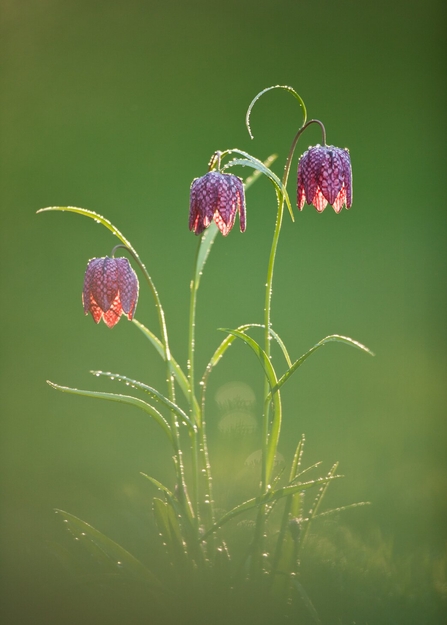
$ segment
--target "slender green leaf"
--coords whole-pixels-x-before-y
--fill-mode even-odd
[[[259,360],[271,387],[274,388],[277,383],[277,378],[273,366],[270,361],[265,352],[259,344],[254,339],[238,329],[219,328],[220,331],[226,332],[241,340],[248,345],[257,356]]]
[[[278,334],[271,328],[269,330],[269,334],[275,339],[282,351],[285,358],[286,362],[289,367],[293,365],[292,364],[289,354],[284,343]],[[266,327],[262,324],[260,324],[259,327],[263,328]],[[255,324],[251,324],[251,326],[255,327]]]
[[[120,394],[82,390],[58,385],[48,380],[47,379],[47,384],[51,387],[62,392],[112,401],[126,404],[133,405],[143,410],[151,416],[162,428],[167,435],[170,441],[172,442],[172,433],[169,425],[160,413],[153,407],[142,400],[134,397]]]
[[[308,482],[300,483],[292,485],[288,485],[274,491],[269,495],[267,503],[270,503],[271,500],[275,501],[289,495],[292,495],[296,493],[309,488],[316,485],[321,484],[324,486],[331,481],[343,477],[342,475],[332,475],[332,474],[325,477],[317,478]]]
[[[186,546],[183,540],[177,516],[174,512],[170,504],[158,498],[153,498],[153,510],[158,530],[162,536],[163,542],[166,547],[172,563],[177,566],[186,564]]]
[[[307,113],[306,108],[304,102],[297,92],[293,88],[289,86],[279,85],[274,85],[263,90],[257,94],[250,104],[247,111],[246,116],[246,125],[250,136],[253,140],[253,136],[250,125],[250,116],[254,105],[259,99],[265,93],[274,89],[283,89],[290,92],[298,101],[303,111],[303,120],[302,125],[306,124],[307,118]]]
[[[173,412],[193,430],[194,430],[194,426],[186,414],[178,405],[174,403],[157,390],[145,384],[129,378],[120,374],[108,372],[96,371],[91,371],[92,374],[96,376],[102,376],[125,383],[125,384],[134,388],[142,390],[148,394],[154,399],[166,407]]]
[[[203,233],[200,241],[200,245],[197,253],[193,286],[196,291],[199,287],[200,280],[203,270],[205,264],[211,250],[211,248],[219,231],[217,226],[213,220],[209,227]]]
[[[317,612],[309,596],[304,588],[300,582],[295,578],[291,581],[297,590],[300,597],[314,621],[317,625],[321,625],[321,621]]]
[[[301,464],[302,456],[304,451],[305,437],[303,433],[300,440],[298,443],[291,466],[291,470],[289,480],[290,482],[294,479]]]
[[[322,461],[319,461],[296,474],[295,478],[292,479],[289,483],[289,485],[296,483],[297,480],[304,474],[315,468],[316,468],[322,464]]]
[[[61,515],[69,530],[77,540],[79,540],[95,559],[97,559],[100,563],[108,565],[116,575],[131,577],[135,579],[147,582],[158,592],[162,589],[162,585],[149,569],[148,569],[137,559],[120,545],[112,540],[90,525],[77,517],[65,511],[57,509],[55,512]]]
[[[189,390],[190,388],[189,382],[181,367],[171,355],[171,363],[173,375],[174,375],[177,382],[185,397],[189,400],[190,396]],[[160,339],[141,323],[134,318],[132,321],[136,326],[153,345],[161,357],[165,360],[165,352],[163,344]],[[198,404],[196,399],[194,399],[198,411]]]
[[[221,358],[237,337],[233,335],[228,335],[222,342],[216,350],[208,364],[205,371],[206,376],[214,366],[216,366]],[[291,360],[284,344],[277,333],[270,329],[270,335],[275,339],[282,350],[288,365],[292,366]],[[245,324],[238,327],[237,330],[243,332],[252,327],[264,329],[264,324],[253,324]]]
[[[140,322],[137,319],[133,318],[132,323],[145,335],[155,348],[161,357],[165,360],[165,352],[163,344],[161,340],[153,333]],[[172,362],[174,365],[174,361],[172,358]]]
[[[72,212],[83,215],[92,219],[97,223],[100,223],[113,233],[116,237],[138,257],[138,255],[131,244],[117,228],[107,219],[93,211],[76,207],[66,207],[57,206],[53,207],[49,207],[38,210],[37,213],[52,211]]]
[[[175,499],[175,497],[171,491],[164,485],[160,482],[154,478],[142,472],[141,471],[141,475],[147,479],[158,489],[164,492],[171,500]]]
[[[259,179],[261,172],[258,170],[254,170],[253,174],[248,177],[244,180],[244,187],[246,191],[255,181]],[[261,162],[268,168],[270,168],[270,165],[277,159],[277,155],[273,154],[268,157],[268,158]]]
[[[359,502],[331,509],[314,515],[312,520],[314,521],[319,518],[324,517],[330,516],[344,511],[350,509],[364,506],[371,505],[371,502],[367,501],[363,502]]]
[[[182,526],[184,530],[185,536],[189,551],[191,556],[197,558],[198,561],[203,555],[198,547],[196,537],[194,524],[189,513],[188,508],[183,509],[180,504],[176,496],[163,484],[154,478],[144,473],[140,474],[149,480],[152,484],[166,495],[168,502],[175,514],[176,518],[182,520]]]
[[[290,377],[305,361],[312,354],[320,348],[330,342],[340,342],[357,348],[373,356],[375,354],[368,348],[359,342],[347,337],[339,335],[331,335],[326,337],[320,341],[294,363],[278,381],[275,387],[270,391],[269,398],[277,392],[281,387]]]
[[[321,488],[320,488],[308,514],[304,528],[301,536],[300,547],[302,549],[305,543],[311,523],[316,515],[329,486],[330,482],[335,476],[335,472],[338,467],[339,462],[336,462],[329,471],[325,482],[323,482]]]
[[[235,158],[228,162],[222,167],[222,171],[234,166],[248,166],[264,174],[274,185],[279,197],[278,202],[280,198],[284,198],[290,214],[292,221],[294,221],[294,216],[289,196],[284,185],[277,175],[270,169],[263,164],[260,160],[245,152],[237,149],[230,149],[222,153],[222,155],[232,154],[235,153],[243,156],[243,159]]]
[[[263,495],[248,500],[240,504],[224,515],[206,532],[201,536],[201,541],[205,540],[207,536],[221,527],[232,519],[249,510],[266,504],[270,504],[280,499],[308,489],[314,486],[324,484],[329,481],[343,477],[340,475],[334,475],[332,476],[324,477],[295,485],[283,487],[274,491],[272,490]]]
[[[298,511],[301,500],[301,491],[287,497],[285,502],[280,529],[276,543],[275,551],[272,562],[272,572],[274,576],[278,570],[292,572],[294,565],[296,547],[295,542],[292,536],[288,531],[290,519],[298,517]],[[291,467],[289,478],[289,485],[293,484],[295,480],[299,477],[298,471],[300,466],[304,449],[305,438],[303,434],[296,448]],[[287,590],[289,582],[287,578],[282,577],[273,579],[273,593],[283,593]]]
[[[266,401],[273,401],[274,409],[268,441],[267,456],[265,462],[265,472],[266,485],[270,480],[272,472],[279,439],[282,417],[282,408],[279,393],[272,394],[271,391]],[[244,333],[238,330],[220,329],[239,338],[251,348],[257,356],[263,368],[269,383],[271,390],[277,386],[277,377],[272,364],[266,353],[256,341]]]

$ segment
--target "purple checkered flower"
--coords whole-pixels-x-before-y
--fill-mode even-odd
[[[332,205],[336,213],[340,213],[344,204],[348,210],[352,203],[352,175],[349,151],[332,146],[317,146],[311,147],[301,156],[298,167],[297,202],[299,210],[303,209],[305,203],[314,205],[318,212],[322,212],[328,204]]]
[[[240,231],[244,233],[246,225],[246,219],[244,189],[242,180],[233,174],[226,174],[215,171],[211,171],[202,177],[194,179],[191,185],[190,198],[189,228],[197,235],[201,234],[211,223],[213,219],[221,232],[224,236],[228,235],[234,224],[237,211],[239,212],[240,226]]]
[[[96,324],[103,318],[107,326],[111,328],[117,323],[123,313],[131,320],[134,314],[138,298],[139,285],[137,277],[128,260],[124,257],[118,258],[103,257],[91,259],[88,264],[85,274],[83,292],[82,296],[84,311],[86,315],[90,312]]]

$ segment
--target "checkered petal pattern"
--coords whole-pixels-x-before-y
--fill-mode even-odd
[[[82,296],[84,312],[86,314],[90,313],[97,324],[102,318],[107,326],[111,328],[117,323],[123,313],[131,320],[134,314],[138,298],[139,286],[137,277],[129,262],[126,258],[116,258],[105,257],[90,259],[86,269]]]
[[[336,213],[340,212],[345,205],[348,210],[352,204],[352,172],[349,151],[332,146],[323,146],[317,145],[308,149],[301,157],[298,166],[297,203],[299,210],[303,209],[305,203],[314,205],[318,212],[322,212],[328,204],[332,205]]]
[[[214,220],[222,234],[226,237],[234,225],[236,213],[239,213],[240,231],[244,233],[246,226],[246,215],[244,189],[242,180],[233,174],[226,174],[215,171],[211,171],[202,177],[194,179],[191,185],[190,198],[189,229],[197,235],[201,234]]]

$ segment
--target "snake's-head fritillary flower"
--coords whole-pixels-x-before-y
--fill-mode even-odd
[[[194,179],[191,185],[190,198],[189,228],[197,235],[201,234],[211,223],[213,219],[221,232],[224,236],[228,235],[234,224],[237,211],[239,212],[240,228],[241,233],[245,231],[246,223],[245,200],[243,183],[240,178],[232,174],[227,174],[216,171],[211,171],[202,177]]]
[[[82,297],[85,314],[91,313],[94,320],[98,324],[102,317],[107,326],[111,328],[117,323],[123,313],[131,320],[134,314],[138,298],[139,286],[137,277],[128,260],[124,257],[118,258],[103,257],[90,260],[85,273],[84,284]]]
[[[352,203],[352,175],[349,151],[332,146],[317,146],[311,147],[301,156],[298,167],[297,202],[299,210],[303,209],[305,203],[314,205],[318,212],[322,212],[328,204],[332,205],[336,213],[340,212],[344,205],[349,209]]]

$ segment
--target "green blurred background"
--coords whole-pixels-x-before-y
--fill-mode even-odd
[[[90,596],[59,563],[54,545],[67,540],[52,509],[61,507],[86,520],[151,564],[150,491],[139,471],[170,481],[169,451],[155,425],[134,409],[51,391],[44,380],[85,388],[112,390],[112,381],[92,379],[89,369],[115,370],[161,387],[164,367],[135,327],[124,320],[112,331],[84,317],[80,302],[86,260],[109,254],[115,242],[107,230],[78,215],[53,213],[36,216],[36,209],[52,205],[77,205],[104,214],[131,240],[150,270],[164,303],[175,357],[185,363],[189,284],[197,240],[187,229],[190,180],[204,174],[213,151],[237,147],[263,159],[275,151],[280,157],[273,167],[280,175],[291,140],[302,120],[296,101],[283,91],[269,93],[254,107],[251,142],[244,125],[245,110],[256,93],[272,84],[290,84],[304,97],[310,116],[324,120],[329,143],[350,148],[354,175],[354,206],[337,216],[329,206],[321,216],[308,206],[292,225],[286,214],[277,261],[272,322],[295,358],[329,333],[347,334],[371,347],[376,358],[334,343],[312,357],[285,388],[282,454],[288,462],[300,434],[307,434],[306,463],[323,460],[327,469],[337,459],[346,478],[335,486],[328,506],[369,499],[373,505],[342,517],[352,533],[377,552],[387,544],[390,556],[383,573],[391,589],[413,566],[424,578],[416,590],[408,583],[416,604],[423,584],[445,595],[446,453],[445,200],[445,124],[444,3],[437,1],[280,0],[273,2],[138,1],[2,0],[1,149],[2,270],[1,407],[1,617],[3,623],[111,623],[95,589]],[[247,192],[248,229],[242,236],[236,228],[227,239],[217,238],[202,281],[198,314],[198,366],[200,371],[222,337],[215,329],[262,321],[265,272],[275,216],[275,197],[271,185],[264,179]],[[211,445],[231,484],[239,467],[222,456],[225,442],[214,397],[221,385],[236,380],[250,385],[257,399],[256,419],[261,411],[262,374],[245,346],[236,345],[210,381],[208,413]],[[382,619],[373,590],[368,598],[375,623],[410,623],[406,588],[392,618]],[[152,302],[143,285],[136,318],[157,330]],[[298,151],[321,140],[317,126],[308,130]],[[424,611],[427,623],[441,622],[440,608]],[[353,613],[342,623],[367,622]],[[289,191],[295,195],[293,174]]]

